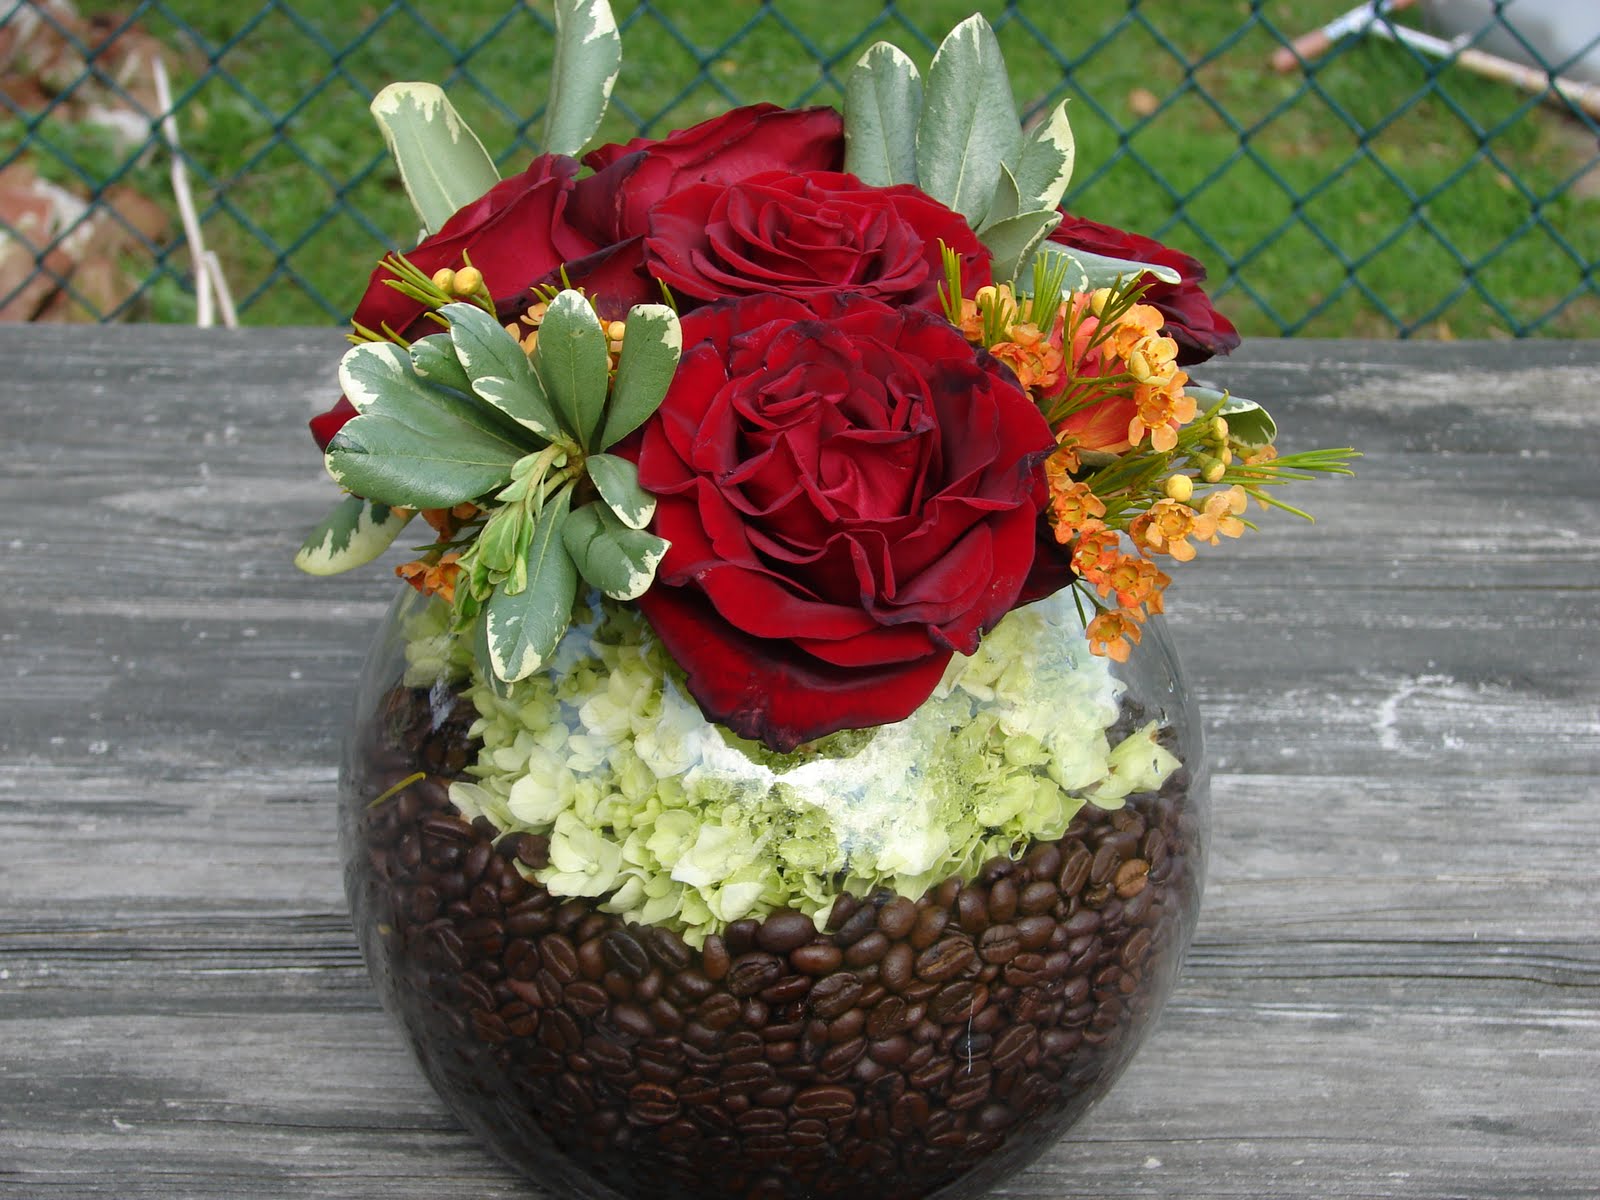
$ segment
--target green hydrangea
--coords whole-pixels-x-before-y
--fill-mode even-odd
[[[970,877],[986,860],[1037,839],[1058,838],[1084,802],[1117,808],[1129,793],[1158,788],[1179,762],[1157,743],[1153,723],[1111,746],[1122,687],[1104,660],[1090,656],[1074,607],[1058,597],[1008,614],[971,658],[956,657],[933,695],[905,722],[836,734],[780,755],[709,723],[683,689],[676,669],[634,609],[605,600],[581,612],[546,672],[512,685],[489,680],[474,668],[471,652],[426,613],[407,625],[407,681],[418,687],[442,678],[460,679],[479,715],[470,731],[482,744],[469,780],[452,785],[450,797],[468,818],[484,815],[499,829],[547,835],[551,862],[531,875],[557,895],[600,898],[600,908],[643,923],[671,925],[694,946],[735,920],[789,906],[822,920],[841,887],[861,893],[885,886],[913,899],[951,874]]]

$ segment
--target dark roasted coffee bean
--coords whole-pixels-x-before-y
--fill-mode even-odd
[[[991,1057],[996,1069],[1005,1070],[1025,1063],[1037,1044],[1037,1030],[1032,1024],[1023,1023],[1010,1026],[998,1035],[992,1048]]]
[[[643,931],[642,937],[646,950],[657,963],[668,972],[679,973],[689,968],[693,960],[693,953],[676,932],[662,927],[652,927]]]
[[[655,1083],[638,1083],[628,1092],[629,1115],[634,1119],[644,1123],[658,1125],[675,1119],[683,1109],[678,1096],[669,1088]]]
[[[820,976],[825,975],[837,969],[843,961],[843,955],[839,948],[828,942],[817,941],[800,947],[790,952],[789,957],[790,964],[795,970],[809,976]]]
[[[613,928],[599,938],[607,964],[613,969],[633,980],[643,979],[650,969],[649,954],[636,938],[625,929]]]
[[[867,1043],[865,1037],[857,1037],[833,1046],[824,1054],[817,1067],[823,1078],[836,1077],[848,1071],[865,1052]]]
[[[909,1059],[915,1047],[910,1039],[902,1035],[897,1035],[869,1041],[867,1052],[872,1059],[884,1066],[893,1068],[903,1066]]]
[[[853,968],[862,968],[879,961],[889,949],[890,944],[889,939],[882,931],[874,929],[849,946],[844,953],[845,964]]]
[[[1025,871],[1035,880],[1054,880],[1059,871],[1062,859],[1062,853],[1059,844],[1052,842],[1034,844],[1025,856],[1023,864]]]
[[[740,1030],[729,1035],[724,1046],[724,1056],[726,1061],[733,1064],[742,1064],[761,1060],[765,1054],[765,1043],[759,1034],[749,1030]]]
[[[564,988],[564,1000],[578,1014],[587,1018],[593,1018],[604,1012],[609,1005],[610,999],[604,989],[597,984],[586,980],[580,980]]]
[[[740,1005],[734,997],[726,993],[718,993],[711,996],[695,1010],[695,1021],[709,1030],[718,1031],[725,1029],[732,1025],[739,1019]]]
[[[960,1063],[964,1063],[970,1070],[971,1060],[988,1055],[993,1045],[994,1039],[989,1034],[969,1029],[958,1035],[951,1044],[950,1052]]]
[[[863,1033],[867,1019],[865,1010],[859,1006],[846,1011],[829,1023],[828,1030],[828,1040],[835,1044],[853,1039]]]
[[[918,911],[913,901],[901,896],[896,896],[879,909],[876,918],[877,925],[884,935],[893,941],[906,937],[916,925]]]
[[[886,991],[895,992],[902,992],[913,980],[915,955],[910,944],[902,940],[893,944],[879,962],[879,982]]]
[[[1138,928],[1122,947],[1120,955],[1121,963],[1130,968],[1140,965],[1148,952],[1152,941],[1152,936],[1147,928]]]
[[[723,935],[729,953],[734,959],[755,949],[755,936],[760,923],[754,918],[743,918],[728,925]]]
[[[755,1107],[738,1116],[735,1125],[742,1135],[779,1133],[787,1127],[787,1119],[784,1113],[776,1109]]]
[[[630,1002],[623,1001],[613,1005],[610,1012],[610,1022],[618,1031],[633,1037],[642,1038],[653,1037],[657,1031],[645,1010]]]
[[[812,988],[807,999],[807,1006],[815,1016],[824,1020],[830,1020],[842,1014],[855,1004],[862,990],[862,984],[857,976],[849,972],[840,972],[820,979]]]
[[[1035,951],[1048,944],[1053,933],[1058,927],[1054,919],[1047,915],[1025,916],[1016,923],[1019,946],[1023,951]]]
[[[849,1088],[837,1085],[822,1084],[806,1088],[798,1092],[794,1098],[791,1107],[796,1117],[825,1121],[848,1119],[854,1115],[857,1105],[855,1094]]]
[[[1079,845],[1068,852],[1058,877],[1058,884],[1061,892],[1068,896],[1078,895],[1088,883],[1094,860],[1093,856],[1083,846]]]
[[[992,926],[984,931],[979,940],[979,955],[985,963],[1003,965],[1012,960],[1022,949],[1019,933],[1016,927],[1008,924],[999,924]]]
[[[756,944],[763,950],[775,955],[786,955],[818,937],[812,918],[791,910],[779,910],[767,916],[755,933]]]
[[[986,894],[982,886],[975,883],[963,888],[956,900],[957,920],[962,930],[970,934],[977,934],[988,925],[989,919]]]
[[[787,975],[780,978],[777,982],[762,990],[758,995],[761,1000],[771,1006],[780,1006],[803,998],[811,989],[813,981],[805,975]]]
[[[948,984],[935,995],[928,1005],[928,1017],[941,1024],[947,1024],[967,1022],[987,1005],[989,992],[985,985],[966,980],[957,980]]]
[[[748,997],[740,1008],[740,1020],[748,1027],[755,1029],[765,1025],[770,1016],[770,1008],[757,997]]]
[[[731,965],[731,957],[728,952],[724,941],[720,936],[713,934],[706,937],[701,953],[701,968],[707,978],[715,982],[721,981],[726,975]]]
[[[916,950],[924,950],[935,943],[942,935],[949,920],[949,913],[946,907],[939,906],[930,906],[919,910],[917,921],[910,936],[911,943]]]
[[[988,897],[988,914],[992,921],[1004,923],[1010,922],[1016,916],[1018,905],[1018,888],[1014,879],[1008,876],[995,881],[990,889]]]
[[[1122,860],[1122,856],[1115,845],[1103,842],[1093,856],[1089,879],[1091,885],[1102,885],[1109,884]]]
[[[868,1036],[880,1040],[902,1033],[911,1028],[917,1021],[916,1010],[907,1001],[898,996],[890,995],[873,1008],[867,1018],[866,1029]]]
[[[540,942],[540,953],[545,968],[563,985],[573,982],[580,976],[576,949],[568,938],[558,932],[544,936]]]
[[[890,1112],[891,1129],[903,1136],[925,1127],[931,1114],[931,1107],[925,1095],[916,1091],[908,1091],[892,1104]]]
[[[970,942],[960,938],[947,938],[934,944],[920,954],[915,963],[915,971],[918,977],[928,982],[941,983],[976,967],[978,960],[977,953]]]
[[[1149,872],[1149,864],[1145,860],[1134,858],[1123,863],[1116,872],[1113,880],[1118,896],[1126,899],[1141,893],[1146,886]]]
[[[762,951],[749,951],[735,958],[729,970],[726,985],[731,994],[738,997],[749,997],[774,983],[783,973],[783,962],[773,955]]]
[[[842,948],[851,946],[876,928],[877,918],[877,910],[869,905],[863,905],[856,909],[834,934],[834,943]]]
[[[1049,912],[1061,895],[1053,880],[1037,880],[1026,885],[1018,895],[1018,910],[1026,917]]]

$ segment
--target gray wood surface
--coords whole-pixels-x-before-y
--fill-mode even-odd
[[[1171,620],[1206,719],[1216,773],[1213,866],[1201,928],[1180,989],[1156,1034],[1109,1098],[1005,1195],[1056,1200],[1115,1197],[1600,1197],[1600,617],[1600,343],[1459,344],[1264,341],[1201,373],[1272,405],[1291,449],[1353,442],[1366,452],[1359,479],[1306,485],[1298,497],[1320,515],[1314,529],[1285,518],[1178,571]],[[0,328],[0,491],[5,517],[0,640],[0,1197],[452,1199],[536,1196],[469,1139],[434,1098],[371,993],[345,915],[333,828],[339,732],[366,641],[394,588],[377,569],[320,582],[294,572],[289,556],[334,497],[302,422],[331,399],[337,332]]]

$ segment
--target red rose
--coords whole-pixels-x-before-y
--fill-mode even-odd
[[[603,315],[619,319],[631,305],[660,300],[659,287],[646,271],[643,242],[653,210],[660,202],[695,184],[729,185],[753,176],[775,172],[835,171],[842,166],[844,154],[842,119],[832,108],[782,109],[767,103],[739,108],[661,139],[638,138],[622,145],[603,146],[583,159],[596,173],[576,183],[568,214],[576,229],[594,243],[595,253],[565,264],[569,281],[596,296]],[[529,282],[557,283],[555,274]]]
[[[458,211],[434,234],[404,256],[427,275],[445,267],[461,267],[463,252],[482,273],[491,296],[515,293],[559,267],[562,262],[589,254],[597,245],[567,222],[567,210],[579,162],[567,156],[540,155],[523,174],[499,182],[480,198]],[[437,330],[432,324],[420,325],[425,306],[384,283],[393,275],[382,267],[375,269],[352,321],[380,333],[385,325],[408,338]],[[312,433],[321,449],[356,411],[343,396],[333,408],[311,420]]]
[[[1159,310],[1167,320],[1162,332],[1179,343],[1178,364],[1189,365],[1202,362],[1216,354],[1226,354],[1239,345],[1241,339],[1231,322],[1217,311],[1199,285],[1207,273],[1200,261],[1151,239],[1063,212],[1063,222],[1049,237],[1049,241],[1110,257],[1151,262],[1174,269],[1183,278],[1179,284],[1163,283],[1147,272],[1141,279],[1148,286],[1142,301]]]
[[[934,314],[843,294],[803,304],[787,297],[759,296],[707,306],[683,319],[685,353],[665,401],[646,426],[637,452],[641,483],[659,498],[653,530],[672,543],[653,585],[637,602],[667,649],[687,671],[689,689],[708,716],[782,751],[835,730],[903,720],[932,693],[953,651],[972,652],[980,636],[1013,607],[1034,560],[1037,518],[1046,500],[1041,463],[1055,445],[1048,424],[1006,369]]]
[[[661,199],[650,212],[644,250],[646,270],[681,296],[711,299],[769,292],[801,298],[847,290],[889,303],[940,310],[939,288],[944,279],[940,241],[962,254],[962,283],[974,289],[990,282],[989,254],[963,217],[911,186],[870,187],[849,174],[816,171],[767,173],[726,184],[701,183]]]

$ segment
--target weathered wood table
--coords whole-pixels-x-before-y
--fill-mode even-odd
[[[1286,518],[1179,571],[1170,618],[1205,715],[1216,770],[1214,848],[1206,909],[1184,979],[1156,1034],[1107,1101],[1005,1194],[1054,1200],[1083,1197],[1598,1197],[1600,1186],[1600,343],[1460,345],[1266,341],[1208,373],[1279,414],[1287,449],[1353,443],[1366,451],[1359,479],[1305,485],[1296,498],[1320,514],[1315,529]],[[8,1197],[481,1199],[533,1195],[462,1132],[427,1087],[370,991],[346,916],[333,830],[339,733],[366,641],[395,585],[375,569],[321,582],[294,572],[289,556],[334,495],[302,422],[330,399],[337,332],[0,328],[0,493],[7,513],[0,641],[0,1194]]]

